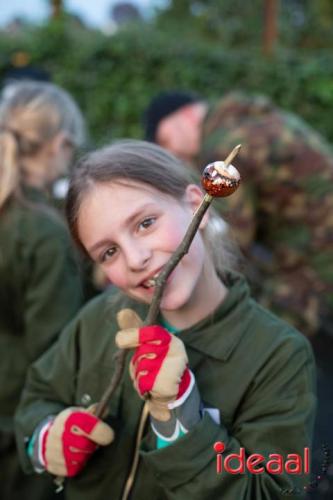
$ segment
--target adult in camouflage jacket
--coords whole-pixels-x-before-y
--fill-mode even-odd
[[[245,271],[260,302],[286,318],[306,334],[312,334],[321,328],[333,332],[333,256],[332,252],[333,234],[333,151],[324,139],[295,115],[276,108],[268,98],[257,96],[248,96],[242,93],[230,93],[215,104],[208,104],[192,94],[177,92],[164,92],[152,100],[146,112],[146,138],[159,143],[201,170],[207,163],[225,158],[234,146],[241,143],[242,148],[235,162],[243,178],[242,188],[233,196],[222,201],[219,205],[220,211],[229,223],[245,255]]]

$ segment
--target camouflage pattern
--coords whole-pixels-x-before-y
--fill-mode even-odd
[[[245,271],[251,283],[256,297],[260,302],[291,322],[309,336],[321,328],[333,333],[333,151],[323,138],[296,116],[276,108],[268,99],[259,96],[251,97],[233,92],[211,107],[204,122],[202,148],[196,164],[201,170],[208,162],[224,159],[234,146],[241,143],[242,148],[234,163],[242,175],[242,187],[232,196],[215,205],[230,224],[245,256]]]

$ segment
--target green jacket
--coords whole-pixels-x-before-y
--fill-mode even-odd
[[[226,443],[226,453],[235,452],[243,445],[247,453],[262,452],[265,456],[270,453],[303,453],[303,447],[311,445],[312,432],[315,408],[314,363],[309,343],[303,336],[262,308],[249,297],[249,290],[243,278],[237,275],[230,275],[228,281],[229,292],[225,300],[213,315],[178,334],[186,346],[190,367],[194,373],[205,407],[217,408],[221,421],[217,424],[207,412],[196,427],[169,447],[157,450],[154,436],[148,424],[141,446],[139,466],[131,498],[139,500],[150,498],[156,500],[213,499],[222,498],[227,500],[285,498],[283,489],[300,488],[310,479],[306,476],[279,475],[236,475],[216,473],[216,454],[212,446],[217,440]],[[67,327],[56,344],[35,363],[31,369],[17,416],[17,437],[23,464],[27,472],[33,471],[24,449],[37,424],[48,415],[55,414],[68,406],[90,404],[100,399],[114,368],[113,356],[115,351],[114,337],[118,329],[115,319],[115,309],[107,292],[89,303]],[[115,430],[116,438],[112,444],[95,452],[84,470],[75,478],[66,480],[67,500],[119,500],[131,466],[142,403],[134,389],[127,370],[125,376],[110,405],[107,421]],[[146,306],[131,305],[143,318],[147,310]],[[288,497],[300,499],[298,494]]]
[[[34,189],[26,189],[24,193],[29,202],[23,205],[13,200],[0,214],[0,395],[0,430],[10,430],[13,426],[13,416],[25,379],[28,366],[42,354],[51,344],[64,326],[74,315],[81,304],[82,293],[80,276],[68,233],[64,224],[48,206],[46,199],[42,192]]]

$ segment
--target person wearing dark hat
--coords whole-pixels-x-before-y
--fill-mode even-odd
[[[201,131],[201,126],[207,111],[207,104],[202,101],[199,96],[193,93],[180,91],[171,91],[158,94],[151,102],[146,111],[144,119],[145,127],[145,136],[146,140],[157,143],[184,160],[190,162],[200,149]]]
[[[333,268],[333,258],[330,250],[332,243],[333,219],[330,215],[333,202],[333,151],[327,142],[299,118],[276,107],[268,98],[261,96],[249,96],[242,93],[230,93],[212,105],[193,93],[175,90],[160,93],[152,99],[144,115],[145,138],[164,147],[201,171],[210,162],[224,159],[237,144],[242,143],[242,149],[234,162],[243,177],[242,190],[238,189],[237,196],[225,199],[219,206],[223,216],[229,222],[246,258],[246,273],[252,284],[257,299],[296,326],[305,334],[310,335],[320,330],[333,332],[333,274],[326,271]]]

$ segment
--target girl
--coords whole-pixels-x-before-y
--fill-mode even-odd
[[[16,453],[13,429],[13,415],[19,399],[28,366],[47,349],[81,304],[81,283],[66,227],[49,205],[46,188],[61,174],[66,171],[75,147],[81,144],[84,136],[84,126],[80,111],[70,96],[64,91],[52,84],[32,82],[14,84],[7,88],[0,104],[0,279],[0,448],[1,499],[14,500],[29,496],[35,499],[42,498],[44,482],[27,478],[22,474]]]
[[[283,471],[276,476],[261,467],[260,473],[233,474],[216,468],[216,452],[253,454],[262,453],[262,465],[272,453],[303,455],[304,447],[310,446],[314,413],[314,364],[309,344],[303,336],[255,303],[242,276],[230,270],[216,231],[212,231],[213,220],[209,215],[205,216],[189,250],[169,277],[160,307],[160,315],[156,325],[142,328],[139,321],[145,317],[153,295],[155,279],[181,241],[192,217],[202,198],[201,190],[189,180],[187,169],[174,157],[156,145],[138,141],[123,141],[89,155],[81,161],[72,176],[67,205],[67,216],[73,236],[86,253],[102,266],[108,278],[123,293],[122,306],[131,307],[132,313],[119,315],[120,304],[108,291],[87,305],[64,331],[59,341],[31,369],[26,389],[17,416],[18,440],[25,469],[31,472],[33,468],[68,477],[66,489],[68,499],[136,498],[171,499],[252,499],[284,498],[286,489],[293,489],[295,499],[307,481],[306,474],[291,475]],[[135,349],[130,365],[110,404],[104,423],[84,408],[100,400],[114,367],[115,337],[118,346]],[[144,413],[148,409],[150,423],[144,426]],[[143,398],[148,399],[142,414]],[[120,327],[133,326],[117,333]]]

